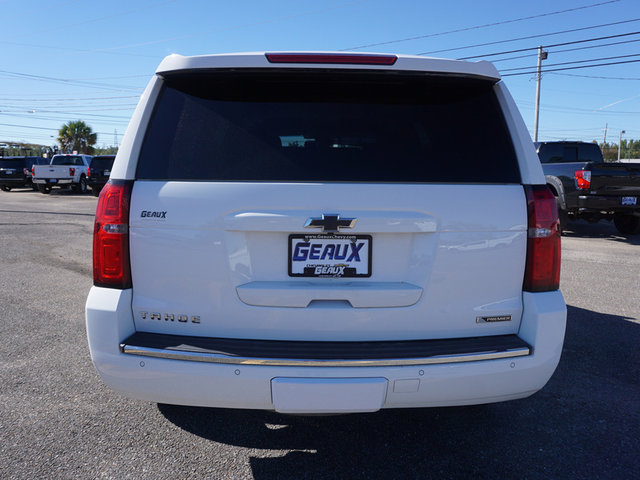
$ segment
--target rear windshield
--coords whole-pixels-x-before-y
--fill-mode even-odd
[[[95,169],[110,169],[114,162],[115,157],[94,157],[91,161],[90,168]]]
[[[0,168],[7,169],[22,169],[25,165],[25,160],[23,159],[1,159],[0,157]]]
[[[579,162],[589,162],[600,163],[604,162],[603,156],[601,150],[598,145],[587,143],[544,143],[539,146],[538,154],[541,162],[546,163]]]
[[[505,122],[490,82],[471,79],[396,73],[303,71],[230,72],[172,77],[166,79],[145,137],[137,168],[137,178],[163,180],[266,181],[327,181],[420,183],[425,182],[520,183],[520,176],[517,161]]]
[[[82,162],[82,157],[78,156],[64,155],[66,156],[55,156],[52,158],[51,165],[84,165],[83,160]]]

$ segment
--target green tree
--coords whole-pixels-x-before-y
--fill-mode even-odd
[[[58,138],[62,152],[69,153],[76,151],[79,153],[92,154],[94,149],[93,147],[97,140],[97,134],[92,132],[92,128],[79,119],[78,121],[71,121],[63,125],[59,131]]]

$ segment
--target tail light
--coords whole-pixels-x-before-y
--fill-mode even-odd
[[[528,230],[527,253],[523,290],[533,292],[552,291],[559,289],[561,252],[560,237],[560,228],[556,200],[549,188],[545,185],[526,185],[525,190],[527,202],[528,218]]]
[[[75,174],[75,168],[71,167],[73,168],[69,168],[69,174],[70,176],[74,176]]]
[[[128,231],[129,207],[133,181],[119,180],[111,180],[105,185],[100,194],[97,207],[94,228],[93,251],[93,267],[94,285],[104,287],[123,289],[132,288],[129,249],[129,236]]]
[[[90,171],[90,167],[87,167],[86,177],[88,177],[86,178],[90,177],[91,173]]]
[[[586,190],[590,189],[591,183],[591,171],[587,170],[576,170],[574,174],[576,181],[576,185],[578,189],[582,190]]]
[[[36,165],[32,166],[31,171],[32,172],[32,176],[35,176],[35,166]]]

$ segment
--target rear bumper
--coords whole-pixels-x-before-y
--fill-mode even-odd
[[[328,413],[372,411],[382,408],[398,408],[479,404],[527,397],[542,388],[554,372],[561,354],[566,322],[566,308],[560,292],[523,293],[524,313],[518,337],[532,348],[530,354],[495,358],[435,363],[426,360],[422,363],[400,365],[348,366],[265,365],[236,363],[218,363],[124,353],[121,344],[135,333],[131,309],[131,290],[117,290],[92,287],[86,306],[87,330],[92,359],[103,380],[112,388],[134,398],[163,403],[200,406],[273,410],[292,413]]]
[[[10,178],[12,177],[3,177],[5,178],[0,178],[0,185],[14,187],[18,187],[28,185],[30,182],[28,178],[22,177]]]
[[[68,185],[72,183],[74,181],[71,179],[49,179],[35,178],[34,180],[33,178],[33,183],[38,184],[63,185]]]
[[[636,205],[622,205],[622,198],[627,197],[619,195],[612,196],[594,195],[581,195],[577,196],[577,203],[576,207],[579,212],[619,212],[632,213],[635,211],[640,211],[640,194],[628,196],[636,199]]]

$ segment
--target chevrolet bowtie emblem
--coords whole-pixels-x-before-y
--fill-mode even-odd
[[[306,228],[322,228],[324,232],[338,232],[342,228],[353,228],[357,220],[354,218],[347,218],[341,219],[339,215],[335,214],[323,214],[321,218],[308,218],[304,226]]]

